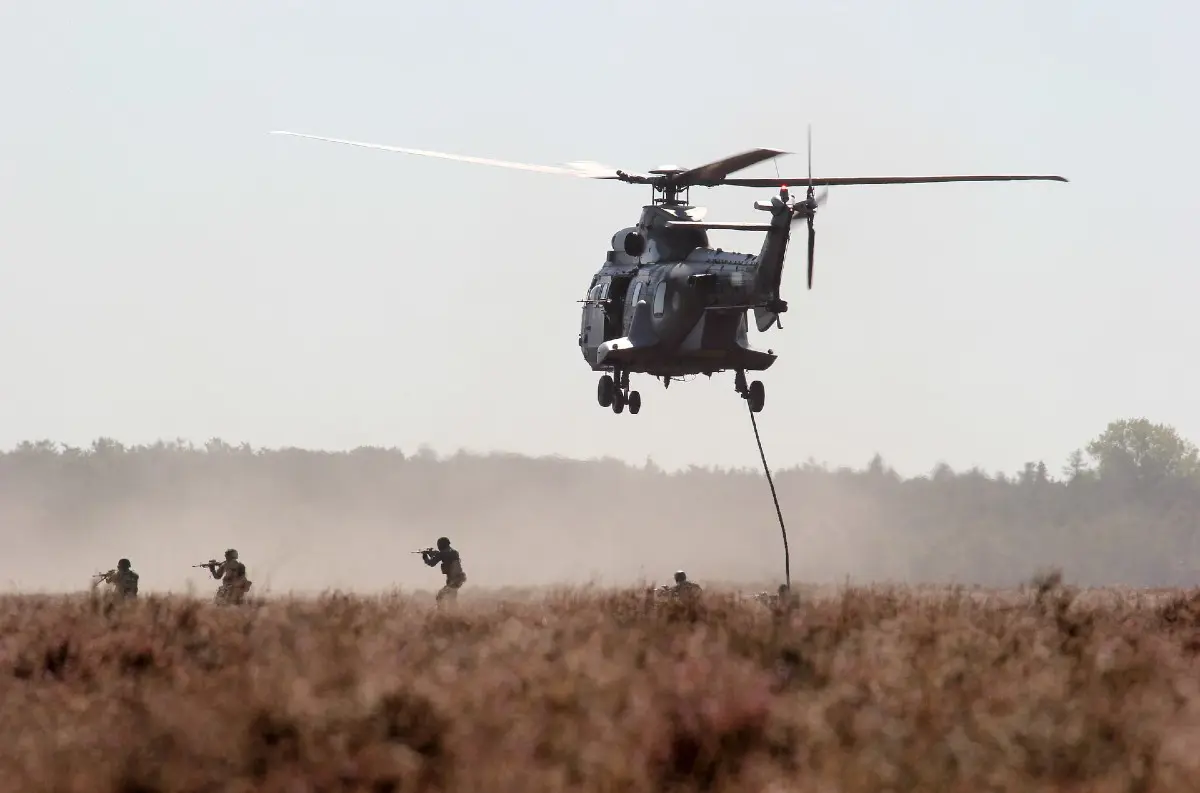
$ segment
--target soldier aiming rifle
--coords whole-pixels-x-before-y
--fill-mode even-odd
[[[692,599],[700,596],[702,589],[699,585],[688,579],[685,571],[677,570],[674,575],[675,585],[662,584],[654,590],[656,598],[663,601],[682,599]]]
[[[130,560],[122,557],[118,562],[117,568],[95,574],[92,586],[93,590],[102,583],[110,585],[114,594],[121,599],[132,599],[137,597],[139,576],[136,572],[132,570]]]
[[[464,585],[467,579],[462,567],[461,557],[458,551],[452,548],[449,539],[441,536],[437,541],[437,549],[429,548],[413,552],[421,554],[423,560],[427,566],[432,567],[436,566],[440,563],[442,572],[446,577],[446,585],[438,591],[436,598],[439,605],[446,599],[456,601],[458,589]]]
[[[209,560],[208,562],[192,566],[199,568],[207,568],[214,579],[220,579],[221,583],[213,600],[219,604],[231,603],[236,604],[242,603],[245,595],[252,585],[251,581],[247,578],[245,565],[238,560],[238,552],[234,549],[227,549],[224,561]]]

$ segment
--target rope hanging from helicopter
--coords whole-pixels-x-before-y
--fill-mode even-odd
[[[769,486],[781,532],[784,550],[785,584],[787,591],[791,592],[790,577],[790,553],[786,528],[770,469],[766,459],[754,412],[748,399],[747,406],[750,416],[755,438],[763,467]]]

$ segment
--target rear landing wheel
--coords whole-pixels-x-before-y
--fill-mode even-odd
[[[611,409],[616,414],[622,413],[624,409],[626,400],[624,394],[620,391],[614,391],[611,396]]]
[[[608,373],[599,378],[597,389],[597,398],[598,402],[601,407],[608,407],[612,404],[615,387],[614,380]]]
[[[628,398],[629,414],[635,414],[639,413],[641,405],[641,400],[640,393],[636,390],[630,392]]]
[[[765,403],[765,388],[761,381],[755,380],[749,386],[747,397],[751,411],[757,413],[762,411]]]

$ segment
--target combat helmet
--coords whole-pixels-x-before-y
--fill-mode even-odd
[[[121,570],[126,570],[131,567],[131,563],[129,559],[125,558],[121,558],[118,562],[117,568]]]
[[[436,545],[439,550],[445,550],[450,547],[450,540],[445,536],[437,538]]]
[[[685,571],[681,570],[677,570],[674,575],[674,580],[678,583],[683,583],[686,579],[686,575]]]
[[[238,557],[238,553],[236,549],[229,548],[225,552],[225,558],[228,560],[236,560]]]

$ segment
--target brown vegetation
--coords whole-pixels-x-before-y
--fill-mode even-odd
[[[809,592],[793,612],[711,593],[699,604],[651,605],[642,592],[563,591],[520,602],[481,598],[439,614],[426,601],[400,596],[265,600],[224,609],[174,595],[112,605],[82,597],[23,596],[0,599],[0,791],[470,791],[474,793],[538,793],[542,791],[961,791],[1193,791],[1200,768],[1199,602],[1177,594],[1152,597],[1101,589],[1074,595],[1051,577],[1022,592],[857,589],[820,598]]]

